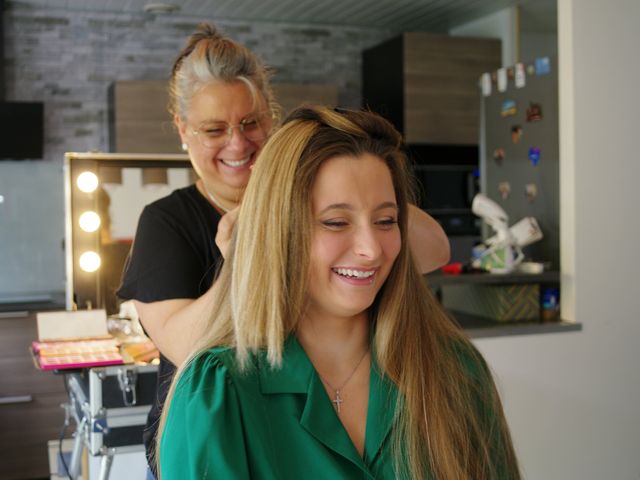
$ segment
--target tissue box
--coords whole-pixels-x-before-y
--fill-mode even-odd
[[[539,285],[535,284],[480,285],[468,285],[449,285],[443,288],[443,305],[447,309],[493,319],[501,322],[512,321],[540,320],[539,299]]]

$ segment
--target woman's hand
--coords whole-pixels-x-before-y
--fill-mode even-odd
[[[419,271],[424,274],[431,272],[441,267],[449,262],[450,258],[450,246],[449,241],[444,231],[438,222],[425,212],[414,205],[409,205],[408,228],[408,236],[410,248]]]
[[[218,224],[217,232],[215,238],[215,242],[221,253],[223,258],[227,259],[228,250],[232,237],[235,224],[237,220],[240,206],[238,206],[224,214]]]

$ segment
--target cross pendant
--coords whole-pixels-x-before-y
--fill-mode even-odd
[[[332,399],[332,403],[334,403],[335,408],[338,414],[339,414],[341,409],[341,405],[343,402],[343,400],[340,395],[340,390],[336,390],[335,393],[335,397],[333,401]]]

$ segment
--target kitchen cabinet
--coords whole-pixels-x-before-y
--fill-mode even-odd
[[[485,72],[494,71],[501,66],[501,41],[495,39],[456,37],[445,35],[420,32],[402,34],[363,52],[363,97],[364,105],[388,118],[404,135],[408,144],[432,144],[477,145],[479,140],[479,128],[480,92],[478,85],[480,75]]]
[[[182,153],[180,139],[167,108],[169,99],[168,92],[168,84],[166,80],[130,80],[113,82],[109,90],[109,122],[110,152],[125,153]],[[338,86],[333,84],[276,83],[272,85],[276,99],[282,107],[284,116],[294,107],[305,102],[335,106],[338,102]]]
[[[132,80],[114,82],[109,88],[109,117],[110,151],[122,153],[182,153],[180,139],[167,108],[169,98],[168,93],[168,82],[164,80]]]
[[[272,86],[275,97],[282,110],[282,118],[284,119],[289,112],[301,104],[306,103],[322,104],[330,107],[334,107],[338,105],[338,87],[334,84],[308,84],[286,83],[274,83]]]
[[[67,399],[62,377],[49,372],[43,372],[36,370],[29,352],[30,343],[37,338],[37,328],[35,314],[13,314],[1,313],[0,318],[0,406],[0,450],[1,454],[0,469],[0,478],[7,480],[40,478],[49,477],[48,440],[58,439],[64,420],[64,412],[61,406]]]

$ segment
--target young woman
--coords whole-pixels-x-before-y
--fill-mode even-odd
[[[255,167],[241,206],[234,242],[215,288],[217,299],[194,354],[180,369],[169,394],[169,410],[162,416],[159,461],[162,479],[250,478],[254,479],[349,478],[517,479],[520,475],[499,398],[485,362],[460,330],[451,323],[421,278],[408,243],[409,192],[410,178],[399,135],[382,117],[366,112],[338,112],[317,106],[297,109],[267,143]]]
[[[257,155],[278,117],[278,109],[270,89],[268,70],[250,50],[220,34],[213,26],[202,24],[189,39],[173,66],[170,82],[170,107],[185,150],[199,178],[195,185],[177,190],[167,197],[147,206],[140,217],[133,247],[124,272],[119,298],[133,300],[144,328],[161,352],[158,380],[158,398],[150,413],[144,438],[148,456],[154,451],[153,441],[164,399],[175,369],[186,357],[196,340],[197,322],[205,317],[213,300],[211,286],[222,257],[219,246],[226,245],[233,225],[234,214],[224,214],[238,206]],[[421,270],[427,272],[436,269],[449,260],[448,242],[442,230],[434,220],[416,207],[412,207],[412,240]]]

